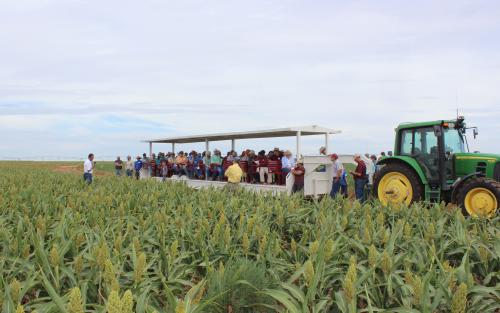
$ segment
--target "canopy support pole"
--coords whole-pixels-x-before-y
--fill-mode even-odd
[[[173,151],[171,152],[175,154],[175,143],[172,143],[172,149],[171,150]]]
[[[297,131],[296,138],[296,156],[298,160],[301,156],[301,131]]]
[[[209,150],[209,143],[208,139],[205,139],[205,151],[208,152]]]
[[[152,150],[153,144],[150,140],[149,145],[149,157],[153,156],[152,155]]]
[[[325,154],[327,154],[328,156],[329,152],[329,133],[325,133]]]
[[[232,139],[231,142],[231,150],[234,151],[235,151],[235,139]]]

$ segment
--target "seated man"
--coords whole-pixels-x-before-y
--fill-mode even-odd
[[[213,154],[210,160],[210,166],[212,174],[212,180],[221,180],[222,170],[222,162],[221,153],[219,150],[215,149]]]
[[[295,165],[295,160],[293,159],[291,151],[287,150],[286,152],[285,150],[284,156],[281,160],[282,166],[281,170],[283,177],[286,177],[287,175],[292,169]]]
[[[176,159],[177,171],[177,172],[179,176],[186,175],[187,177],[188,173],[187,167],[188,161],[183,151],[180,151],[179,154]]]

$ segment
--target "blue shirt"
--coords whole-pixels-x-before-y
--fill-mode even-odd
[[[140,160],[138,160],[134,162],[134,166],[136,171],[138,171],[142,168],[143,164],[144,163]]]
[[[290,169],[295,166],[295,160],[292,158],[290,158],[290,159],[285,156],[284,156],[281,161],[282,161],[282,168],[286,168]]]

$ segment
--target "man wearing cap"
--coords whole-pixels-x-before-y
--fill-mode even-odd
[[[354,160],[357,164],[357,166],[354,172],[349,172],[353,175],[355,186],[355,191],[356,199],[362,202],[364,201],[364,189],[367,182],[366,169],[366,165],[359,154],[354,155]]]
[[[343,165],[339,159],[338,160],[338,155],[334,153],[334,154],[329,155],[333,163],[332,166],[333,177],[332,184],[332,188],[330,194],[330,195],[333,199],[338,193],[340,189],[341,185],[341,180],[344,169]]]
[[[136,157],[136,161],[134,162],[135,176],[137,180],[140,178],[140,172],[143,166],[143,161],[142,163],[141,158],[142,157],[138,156]]]
[[[94,158],[94,154],[92,153],[90,153],[84,163],[84,173],[83,177],[84,181],[88,184],[91,184],[92,182],[93,170],[95,166]]]
[[[303,165],[303,161],[302,160],[298,160],[295,167],[291,170],[292,175],[294,175],[294,183],[292,189],[292,193],[294,193],[302,191],[304,187],[304,181],[305,169]]]
[[[225,172],[224,171],[224,176],[228,178],[228,183],[226,184],[226,188],[231,191],[238,189],[239,185],[240,182],[243,175],[243,171],[239,165],[239,158],[234,156],[233,160],[233,164],[227,168]]]

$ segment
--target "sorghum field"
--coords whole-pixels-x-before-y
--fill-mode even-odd
[[[0,297],[2,312],[107,312],[111,313],[150,312],[473,312],[500,312],[500,242],[499,217],[489,220],[464,218],[460,211],[443,205],[400,207],[383,207],[376,203],[363,205],[347,200],[306,201],[297,196],[277,198],[271,196],[210,190],[194,191],[182,185],[104,176],[97,177],[91,186],[84,185],[79,174],[55,172],[47,168],[20,167],[0,165]]]

